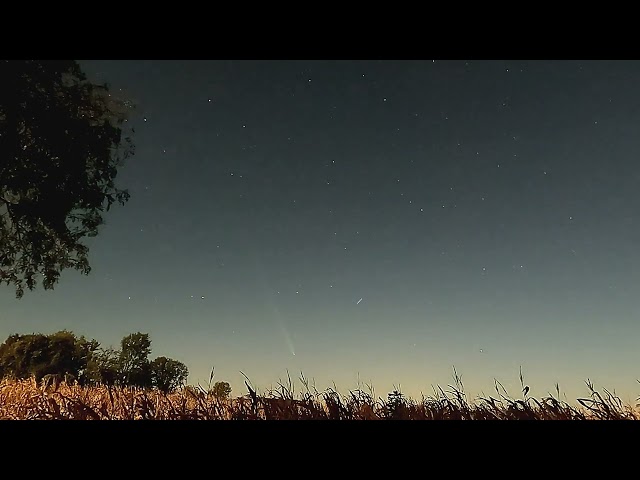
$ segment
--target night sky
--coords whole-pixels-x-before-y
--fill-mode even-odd
[[[494,377],[520,396],[519,367],[534,396],[546,396],[558,382],[570,401],[587,394],[586,378],[632,402],[637,395],[640,333],[638,289],[640,277],[640,224],[636,223],[640,174],[640,61],[81,61],[86,73],[138,105],[128,124],[135,127],[136,154],[118,174],[116,185],[130,190],[132,200],[111,210],[99,235],[89,241],[92,274],[65,271],[55,290],[28,292],[18,301],[11,286],[0,289],[0,335],[68,329],[114,347],[128,333],[139,331],[151,334],[153,353],[183,361],[190,370],[189,383],[206,385],[213,365],[217,380],[230,381],[234,395],[246,394],[242,370],[261,391],[301,371],[321,390],[335,384],[342,393],[370,381],[380,397],[396,386],[412,397],[433,394],[431,385],[451,383],[454,365],[471,395],[493,392]]]

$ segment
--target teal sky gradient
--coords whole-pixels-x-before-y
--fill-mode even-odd
[[[131,199],[127,206],[112,209],[99,236],[90,240],[91,276],[67,271],[54,291],[31,291],[18,301],[9,287],[0,290],[0,334],[55,331],[65,328],[114,346],[129,332],[150,332],[154,357],[162,354],[182,361],[190,368],[189,382],[205,384],[214,365],[217,379],[231,382],[234,394],[246,394],[241,370],[262,390],[302,371],[322,389],[335,383],[342,392],[370,380],[382,397],[396,385],[413,397],[432,393],[431,385],[451,383],[454,365],[471,395],[492,392],[494,377],[519,396],[519,367],[536,398],[554,391],[556,381],[570,400],[586,395],[585,379],[620,393],[624,401],[635,402],[638,392],[640,226],[637,220],[640,140],[640,63],[617,61],[425,61],[82,61],[87,72],[135,102],[136,154],[117,177],[118,185],[130,189]]]

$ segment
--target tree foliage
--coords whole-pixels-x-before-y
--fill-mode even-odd
[[[115,188],[114,182],[118,167],[135,151],[130,137],[123,138],[123,126],[131,106],[111,96],[108,86],[91,83],[75,61],[32,61],[0,60],[0,282],[15,286],[17,297],[22,297],[25,287],[32,290],[40,277],[44,289],[52,289],[64,269],[72,268],[89,274],[88,247],[81,241],[86,237],[95,236],[103,220],[103,214],[115,201],[124,204],[129,198],[128,191]]]
[[[150,361],[151,341],[147,333],[136,332],[123,337],[119,350],[110,347],[102,349],[96,340],[88,340],[83,337],[77,337],[67,330],[48,335],[38,334],[10,335],[4,343],[0,345],[0,377],[9,377],[22,379],[34,376],[39,383],[46,375],[61,378],[76,378],[81,385],[94,384],[141,387],[145,388],[154,387],[168,393],[185,384],[188,376],[188,368],[181,362],[162,356]]]
[[[10,335],[0,347],[0,374],[20,379],[34,376],[38,382],[46,375],[71,375],[81,382],[85,381],[87,366],[92,355],[99,345],[95,340],[88,341],[83,337],[76,337],[73,333],[66,331],[60,331],[49,335],[37,334],[17,335],[19,334]]]
[[[145,387],[151,386],[151,370],[150,363],[148,358],[151,352],[151,341],[146,333],[137,332],[126,336],[121,340],[120,361],[120,370],[122,377],[122,383],[126,385]]]
[[[212,390],[212,394],[216,397],[222,399],[227,399],[231,393],[232,390],[230,385],[228,382],[220,381],[215,383]]]
[[[151,362],[151,373],[153,386],[166,393],[170,392],[185,384],[188,376],[188,369],[183,363],[163,356],[160,356]]]
[[[110,347],[109,348],[96,350],[91,357],[87,365],[86,374],[87,383],[94,384],[101,384],[111,386],[119,384],[121,379],[120,366],[120,352]]]

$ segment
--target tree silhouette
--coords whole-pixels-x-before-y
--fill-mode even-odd
[[[94,340],[88,341],[83,337],[76,337],[73,333],[66,331],[62,331],[49,335],[38,334],[18,335],[11,335],[0,347],[0,375],[18,378],[27,378],[33,375],[38,382],[46,375],[72,376],[80,381],[84,379],[88,363],[93,353],[98,347],[98,342]]]
[[[387,401],[385,405],[386,414],[387,418],[392,419],[401,419],[406,411],[407,405],[406,399],[402,393],[396,389],[394,389],[393,392],[389,393],[387,397]]]
[[[96,350],[88,361],[84,381],[85,384],[101,384],[111,386],[120,383],[121,374],[120,373],[120,352],[110,348]]]
[[[97,235],[99,226],[103,223],[103,214],[114,202],[125,203],[129,197],[128,191],[115,188],[114,182],[118,167],[134,151],[130,136],[122,139],[122,128],[131,106],[110,96],[108,85],[91,84],[75,61],[30,61],[0,60],[0,282],[15,286],[17,298],[23,297],[25,286],[32,291],[40,277],[45,289],[53,289],[63,269],[72,268],[89,274],[88,247],[81,242],[85,237]]]
[[[188,375],[188,369],[184,363],[162,356],[155,359],[151,362],[151,371],[152,385],[163,392],[168,393],[174,390],[186,382]]]
[[[48,335],[41,334],[11,335],[0,346],[0,378],[7,377],[22,379],[33,376],[39,383],[44,379],[56,383],[64,379],[75,379],[81,385],[104,385],[133,386],[146,388],[155,387],[167,393],[186,383],[188,372],[186,365],[176,360],[162,356],[149,363],[148,358],[151,352],[151,341],[148,334],[139,332],[126,335],[121,341],[121,350],[110,347],[102,349],[96,340],[88,340],[69,331],[61,331]]]
[[[231,393],[232,390],[228,382],[219,381],[214,384],[212,391],[213,396],[222,399],[227,399]]]
[[[151,352],[151,341],[147,333],[136,332],[124,337],[121,342],[120,359],[119,366],[123,384],[131,386],[147,387],[151,386],[151,369],[148,357]]]

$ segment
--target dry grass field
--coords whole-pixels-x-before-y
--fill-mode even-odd
[[[560,400],[560,394],[538,399],[528,396],[524,388],[520,399],[511,398],[500,384],[496,382],[496,395],[468,401],[462,384],[456,375],[456,382],[445,389],[438,387],[433,396],[413,400],[393,391],[385,398],[376,398],[370,393],[358,389],[343,396],[333,389],[319,392],[314,388],[310,389],[302,376],[305,392],[295,395],[292,382],[260,395],[247,383],[248,395],[233,399],[218,399],[202,387],[186,387],[169,394],[149,389],[99,386],[83,387],[76,384],[39,385],[33,380],[0,380],[0,419],[128,420],[147,419],[170,420],[260,420],[296,419],[361,420],[396,419],[403,420],[539,420],[638,419],[638,413],[632,406],[623,404],[618,397],[605,389],[600,393],[587,381],[591,397],[577,399],[575,406]]]

